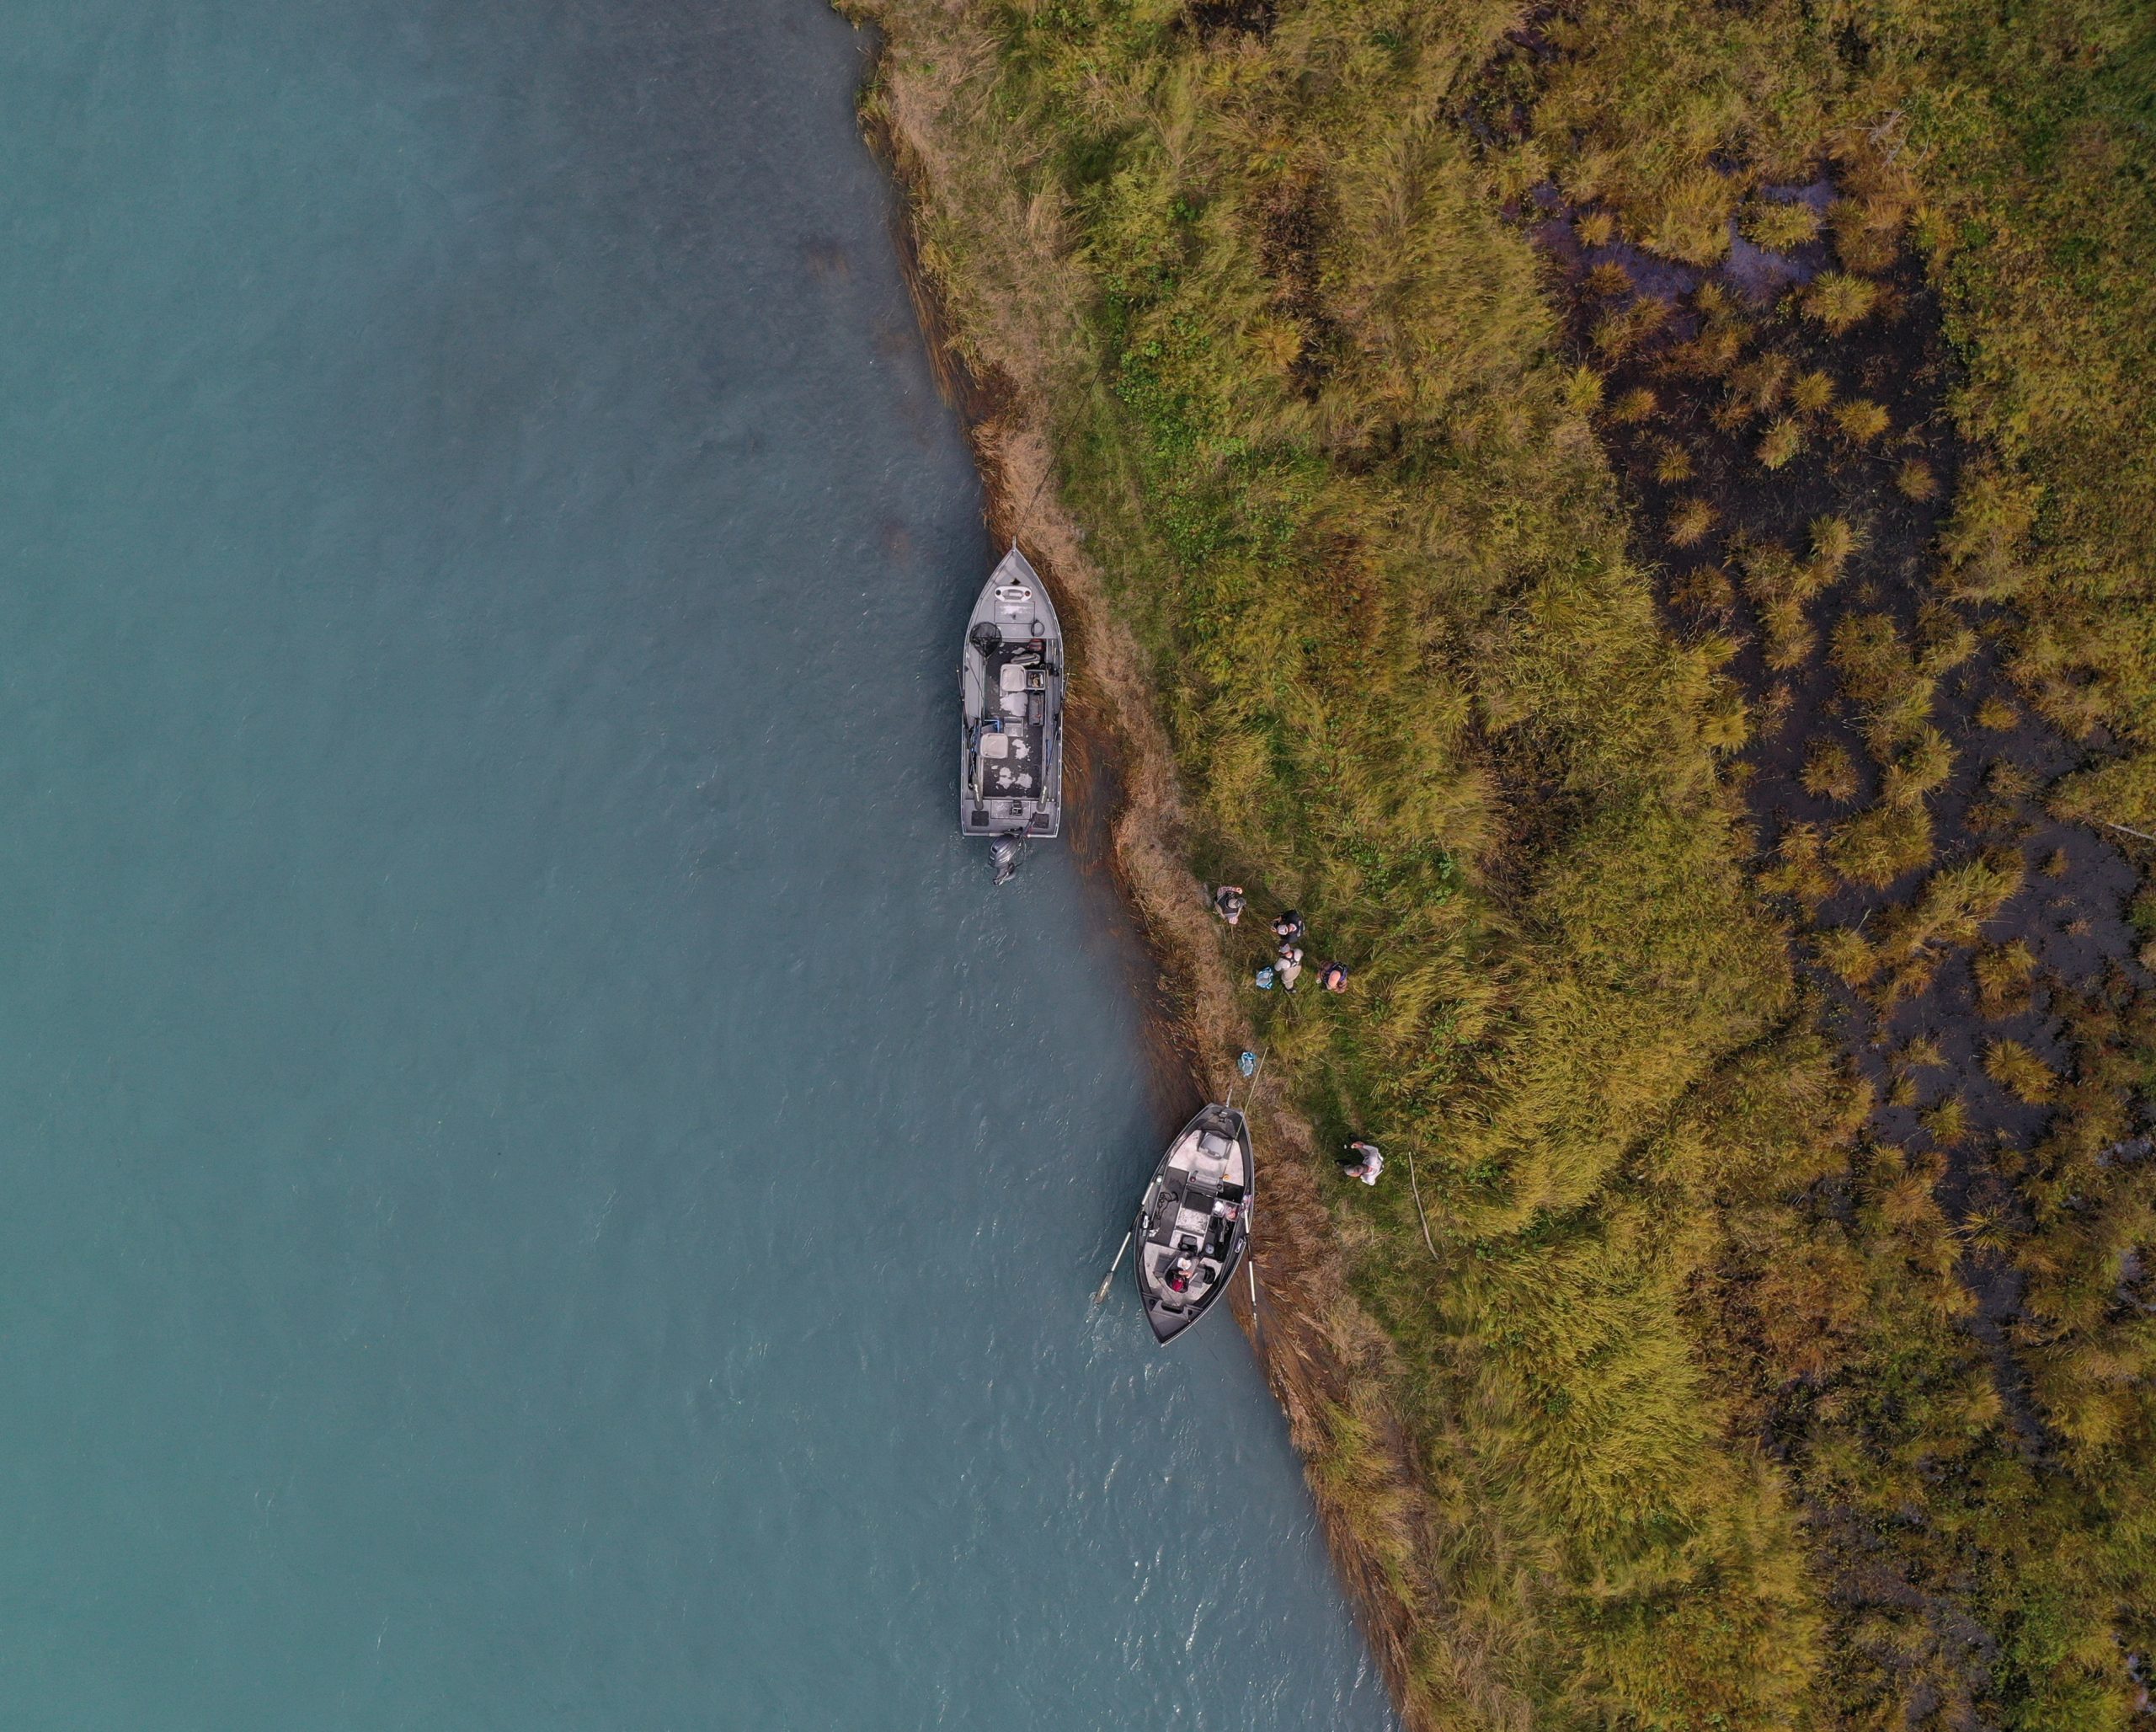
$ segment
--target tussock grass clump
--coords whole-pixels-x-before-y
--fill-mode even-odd
[[[1878,969],[1877,959],[1860,930],[1854,927],[1829,928],[1815,935],[1814,949],[1822,965],[1853,986],[1870,980]]]
[[[1714,265],[1726,255],[1729,249],[1728,225],[1738,195],[1728,178],[1705,164],[1678,176],[1660,200],[1641,236],[1644,244],[1657,254],[1697,266]]]
[[[1947,1095],[1920,1115],[1920,1122],[1936,1146],[1950,1149],[1960,1146],[1969,1135],[1967,1104],[1959,1093]]]
[[[1981,1014],[1994,1019],[2018,1013],[2028,1008],[2036,967],[2035,956],[2025,941],[2017,938],[2008,944],[1982,951],[1973,959],[1972,968]]]
[[[1945,1061],[1937,1037],[1928,1034],[1913,1039],[1903,1046],[1897,1061],[1902,1068],[1911,1071],[1943,1067]]]
[[[1666,532],[1672,544],[1679,548],[1691,548],[1702,543],[1712,530],[1716,517],[1713,507],[1703,500],[1691,499],[1681,503],[1672,514]]]
[[[1727,394],[1729,403],[1747,416],[1769,413],[1780,405],[1790,387],[1792,366],[1787,355],[1768,350],[1736,369],[1732,374]]]
[[[1721,377],[1734,367],[1743,348],[1743,333],[1729,321],[1711,318],[1697,335],[1666,350],[1660,358],[1662,366],[1668,372],[1705,377]],[[1735,411],[1739,420],[1748,412],[1740,403]]]
[[[1861,545],[1860,535],[1846,518],[1836,516],[1823,516],[1812,520],[1807,528],[1814,561],[1820,573],[1822,585],[1840,576],[1847,564]]]
[[[1882,922],[1876,945],[1885,955],[1909,954],[1975,943],[1984,923],[1993,918],[2022,885],[2025,870],[2019,853],[2002,849],[1933,874],[1912,904],[1891,912]]]
[[[1869,281],[1839,270],[1822,273],[1803,295],[1801,303],[1805,313],[1833,334],[1844,333],[1872,312],[1878,301],[1878,286]]]
[[[1933,601],[1920,607],[1917,622],[1918,650],[1917,666],[1924,675],[1935,680],[1969,661],[1977,653],[1981,644],[1976,628],[1955,609]]]
[[[1921,458],[1913,457],[1903,462],[1896,471],[1896,486],[1903,495],[1916,503],[1926,503],[1937,497],[1940,487],[1931,465]]]
[[[2010,1039],[1991,1042],[1985,1050],[1984,1069],[1992,1080],[2026,1104],[2042,1104],[2052,1099],[2058,1082],[2056,1073],[2027,1045]]]
[[[1753,243],[1770,251],[1787,252],[1816,239],[1822,230],[1821,218],[1810,205],[1796,200],[1756,199],[1748,204],[1739,216],[1740,232]]]
[[[1983,699],[1976,710],[1975,718],[1979,726],[1989,731],[2009,731],[2018,726],[2021,719],[2020,712],[2011,702],[2000,694],[1993,693]]]
[[[2013,758],[2002,756],[1994,760],[1985,772],[1985,784],[1991,792],[2005,800],[2015,800],[2025,798],[2033,793],[2037,784],[2037,778],[2028,768]]]
[[[1826,863],[1823,839],[1816,826],[1801,822],[1789,826],[1779,846],[1775,863],[1760,874],[1760,885],[1769,893],[1793,897],[1810,916],[1835,891],[1838,882]]]
[[[1878,153],[1867,152],[1855,158],[1846,183],[1854,195],[1836,199],[1829,211],[1834,250],[1842,263],[1849,271],[1878,273],[1892,267],[1900,251],[1913,195],[1905,177],[1894,177],[1894,167]],[[1899,179],[1900,184],[1886,185],[1889,178]],[[1867,180],[1871,184],[1870,191],[1860,190]]]
[[[1888,413],[1881,405],[1868,398],[1852,398],[1840,404],[1834,411],[1834,422],[1844,436],[1858,443],[1866,443],[1876,440],[1886,432],[1891,424]]]
[[[1834,382],[1830,374],[1818,370],[1811,370],[1800,374],[1790,386],[1790,402],[1796,409],[1806,414],[1816,414],[1829,408],[1834,402],[1836,393]]]
[[[1801,778],[1806,790],[1818,798],[1844,804],[1855,797],[1861,785],[1858,767],[1847,749],[1838,743],[1828,742],[1815,747],[1807,757]]]
[[[1890,616],[1882,612],[1847,614],[1836,625],[1829,653],[1844,692],[1860,711],[1867,741],[1877,756],[1889,758],[1927,740],[1936,689],[1935,676],[1924,671]]]
[[[1923,798],[1943,784],[1952,773],[1955,761],[1952,746],[1940,730],[1927,725],[1916,730],[1887,762],[1881,788],[1881,799],[1892,804],[1908,805]]]
[[[1780,469],[1795,458],[1804,448],[1805,436],[1801,424],[1792,417],[1780,417],[1771,423],[1758,448],[1758,460],[1768,470]]]
[[[1670,316],[1668,303],[1652,297],[1641,297],[1598,321],[1592,334],[1593,345],[1606,363],[1614,364],[1632,352],[1662,328]]]
[[[1882,803],[1852,817],[1833,829],[1828,855],[1835,869],[1854,882],[1882,889],[1929,862],[1933,850],[1933,831],[1929,815],[1920,804]]]
[[[1728,573],[1720,567],[1706,566],[1695,568],[1682,575],[1672,587],[1671,600],[1675,606],[1704,614],[1726,615],[1734,609],[1737,599],[1735,585]]]

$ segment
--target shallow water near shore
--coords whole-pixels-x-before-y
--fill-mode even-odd
[[[814,0],[24,0],[5,58],[0,527],[0,1683],[10,1728],[1383,1728],[1392,1722],[1248,1347],[1224,1317],[1162,1355],[1121,1278],[1106,1307],[1087,1306],[1177,1097],[1150,1079],[1140,1018],[1147,977],[1106,881],[1049,847],[1004,892],[956,834],[950,788],[957,633],[990,553],[957,420],[936,393],[890,245],[891,200],[851,115],[862,45]]]

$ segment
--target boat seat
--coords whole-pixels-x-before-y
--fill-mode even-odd
[[[1193,1156],[1193,1174],[1198,1181],[1209,1186],[1217,1186],[1225,1177],[1235,1149],[1234,1142],[1216,1132],[1208,1131],[1201,1134]]]

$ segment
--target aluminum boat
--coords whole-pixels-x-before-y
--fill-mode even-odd
[[[1201,1109],[1169,1145],[1140,1202],[1133,1231],[1139,1253],[1134,1266],[1146,1313],[1157,1340],[1165,1344],[1198,1321],[1225,1291],[1246,1248],[1251,1221],[1254,1166],[1248,1122],[1241,1110],[1210,1104]]]
[[[1058,617],[1042,580],[1015,544],[993,570],[978,598],[966,629],[960,671],[962,710],[959,811],[962,834],[999,838],[999,844],[1057,837],[1061,816],[1063,711],[1065,686],[1063,639]]]

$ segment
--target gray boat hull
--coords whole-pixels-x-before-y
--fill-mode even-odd
[[[1156,1340],[1164,1344],[1185,1332],[1210,1310],[1228,1289],[1247,1248],[1254,1204],[1254,1157],[1247,1120],[1239,1109],[1210,1104],[1198,1113],[1168,1146],[1141,1200],[1133,1226],[1135,1280]],[[1186,1265],[1187,1286],[1180,1291],[1172,1285],[1178,1265]]]
[[[960,665],[959,828],[966,836],[1050,838],[1060,834],[1065,682],[1064,641],[1058,617],[1039,576],[1014,545],[995,568],[980,592],[968,623]]]

